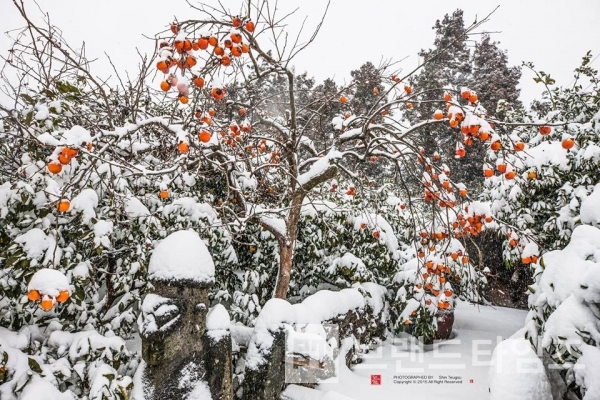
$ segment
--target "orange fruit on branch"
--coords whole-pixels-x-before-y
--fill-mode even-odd
[[[224,98],[225,94],[225,90],[220,88],[213,88],[211,91],[211,93],[212,97],[216,100],[220,100]]]
[[[573,148],[575,143],[573,139],[572,138],[568,138],[564,140],[563,139],[562,144],[561,142],[563,148],[568,150],[569,149]]]
[[[53,300],[50,298],[46,296],[45,297],[42,301],[41,300],[40,306],[44,311],[48,311],[51,310],[54,304]]]
[[[528,179],[532,180],[537,178],[537,173],[534,171],[529,171],[528,174]]]
[[[221,65],[226,66],[232,65],[231,64],[231,58],[228,56],[223,56],[221,59]]]
[[[539,129],[539,133],[542,135],[548,135],[552,132],[552,128],[549,126],[540,126]]]
[[[232,33],[230,37],[231,37],[231,41],[236,44],[238,44],[242,42],[242,35],[239,33],[236,32]]]
[[[57,206],[58,209],[60,213],[68,211],[70,207],[70,201],[66,199],[61,199],[63,200],[60,200]]]
[[[31,301],[35,301],[39,300],[41,296],[38,290],[30,290],[28,293],[28,299]]]
[[[205,130],[202,130],[199,134],[199,140],[204,143],[208,143],[210,141],[211,137],[211,133]]]
[[[523,142],[518,142],[514,144],[514,150],[518,152],[519,151],[523,151],[525,147],[525,143]]]
[[[183,141],[179,143],[178,148],[181,153],[184,154],[188,153],[189,149],[189,145]]]
[[[241,56],[243,52],[242,51],[242,47],[240,46],[233,46],[231,49],[231,54],[236,57],[240,57]]]
[[[71,158],[70,158],[63,154],[59,154],[58,159],[59,162],[63,165],[69,164]]]
[[[245,25],[245,29],[249,32],[251,33],[254,32],[255,28],[255,26],[254,22],[250,21],[247,21]]]
[[[60,303],[67,301],[70,296],[69,292],[64,290],[62,292],[61,290],[59,294],[56,298],[56,300]]]
[[[199,39],[198,40],[198,45],[199,49],[204,50],[208,49],[209,41],[207,37],[203,37]]]
[[[194,76],[192,81],[195,86],[199,88],[201,88],[203,87],[205,82],[203,78],[198,76]]]

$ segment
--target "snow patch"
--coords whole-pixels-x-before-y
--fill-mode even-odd
[[[149,279],[166,282],[189,281],[197,283],[212,283],[214,280],[214,262],[206,246],[196,231],[188,230],[180,230],[169,235],[157,245],[153,252],[149,264],[148,271]]]

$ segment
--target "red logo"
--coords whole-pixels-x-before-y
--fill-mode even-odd
[[[469,383],[473,384],[474,383],[474,379],[470,379],[469,382]]]
[[[381,385],[381,375],[372,374],[371,377],[371,385]]]

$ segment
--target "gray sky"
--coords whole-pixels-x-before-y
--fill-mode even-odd
[[[378,64],[382,58],[397,60],[409,57],[399,65],[406,70],[413,68],[418,64],[417,51],[433,45],[434,32],[431,28],[436,20],[458,8],[464,9],[466,25],[486,15],[499,5],[498,9],[481,29],[489,31],[500,31],[491,36],[507,50],[511,65],[518,65],[523,61],[533,61],[536,67],[552,74],[559,84],[567,85],[572,82],[573,71],[587,50],[592,50],[595,56],[600,54],[600,0],[500,0],[494,1],[458,0],[451,2],[444,0],[411,1],[393,0],[332,0],[328,15],[316,41],[293,62],[299,71],[307,71],[319,81],[334,76],[339,83],[349,79],[351,70],[368,61]],[[137,62],[136,46],[141,52],[152,52],[154,43],[142,35],[152,36],[165,28],[174,16],[180,19],[194,18],[194,13],[183,0],[38,0],[41,9],[50,14],[52,22],[63,30],[65,36],[75,48],[85,41],[88,57],[100,59],[95,70],[98,74],[106,76],[110,73],[103,52],[107,52],[120,69],[134,70]],[[282,12],[298,7],[298,12],[290,22],[290,32],[297,32],[301,19],[307,16],[307,33],[318,23],[326,4],[324,0],[281,0]],[[22,22],[11,0],[0,0],[0,14],[2,18],[2,32],[21,26]],[[537,96],[541,88],[533,83],[531,73],[525,72],[521,81],[523,101],[528,102]],[[10,42],[3,33],[0,39],[0,51],[4,57]],[[25,0],[31,15],[41,15],[33,0]],[[226,5],[238,10],[243,1],[222,0]],[[594,61],[594,66],[600,69],[600,58]]]

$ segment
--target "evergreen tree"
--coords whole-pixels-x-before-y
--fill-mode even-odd
[[[426,118],[431,118],[440,104],[435,102],[444,96],[445,91],[455,94],[464,86],[468,86],[472,79],[472,71],[469,50],[467,46],[467,36],[463,18],[463,11],[459,9],[450,14],[446,14],[443,19],[436,22],[433,28],[436,32],[433,49],[423,50],[418,54],[426,64],[418,75],[414,79],[412,83],[415,94],[414,109],[407,111],[407,118],[412,122]],[[453,173],[453,178],[460,182],[468,183],[471,190],[481,181],[480,174],[481,168],[476,168],[477,158],[482,159],[483,155],[482,144],[476,143],[474,148],[468,149],[465,157],[455,159],[454,155],[457,143],[462,141],[461,135],[446,125],[437,125],[431,127],[421,138],[420,144],[425,150],[425,154],[429,157],[438,151],[446,160]]]
[[[499,118],[503,117],[502,107],[498,110],[498,103],[501,101],[514,108],[518,108],[522,105],[519,99],[520,89],[517,88],[521,74],[521,69],[517,66],[509,67],[506,52],[501,50],[498,46],[499,43],[492,41],[489,35],[485,35],[481,42],[475,44],[475,48],[472,59],[473,71],[473,78],[470,87],[480,94],[479,100],[481,104],[487,111],[489,115]]]

